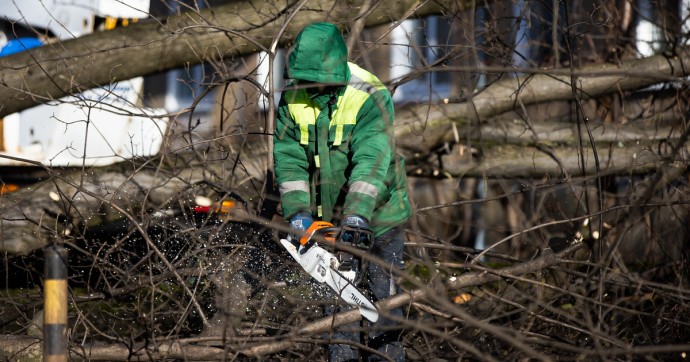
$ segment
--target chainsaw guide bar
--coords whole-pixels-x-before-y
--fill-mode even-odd
[[[295,260],[301,265],[304,270],[316,280],[321,283],[325,283],[349,305],[358,307],[362,316],[372,322],[377,322],[379,315],[377,309],[369,299],[365,297],[362,293],[351,281],[355,278],[350,279],[338,270],[339,262],[335,255],[321,247],[316,243],[306,246],[299,244],[295,245],[291,240],[281,238],[280,242]]]

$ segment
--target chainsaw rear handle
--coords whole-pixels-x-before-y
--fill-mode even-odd
[[[370,250],[373,245],[373,232],[369,229],[360,227],[344,225],[340,228],[337,239],[339,242],[343,242],[351,245],[363,250]],[[349,240],[343,240],[346,236]]]

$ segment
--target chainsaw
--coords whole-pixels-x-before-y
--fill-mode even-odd
[[[373,238],[370,231],[345,226],[341,228],[335,228],[331,223],[323,221],[315,221],[298,241],[290,236],[280,241],[294,259],[301,265],[304,270],[320,283],[325,283],[348,304],[359,308],[361,315],[369,321],[374,322],[378,320],[379,314],[375,306],[356,286],[355,278],[357,274],[352,262],[353,260],[352,254],[339,250],[335,250],[339,243],[344,243],[362,249],[370,249]],[[352,239],[347,241],[342,240],[347,231]],[[334,254],[326,249],[334,250]]]

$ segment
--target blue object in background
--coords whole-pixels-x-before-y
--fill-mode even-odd
[[[38,47],[43,45],[40,39],[36,38],[30,38],[26,37],[24,38],[20,38],[9,40],[0,50],[0,57],[2,57],[21,52],[25,51],[29,49]]]

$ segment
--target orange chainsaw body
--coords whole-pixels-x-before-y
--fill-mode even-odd
[[[336,238],[337,230],[332,223],[324,221],[314,221],[306,231],[300,239],[300,244],[303,246],[307,245],[312,239],[317,240],[323,240],[331,244],[335,244]]]

